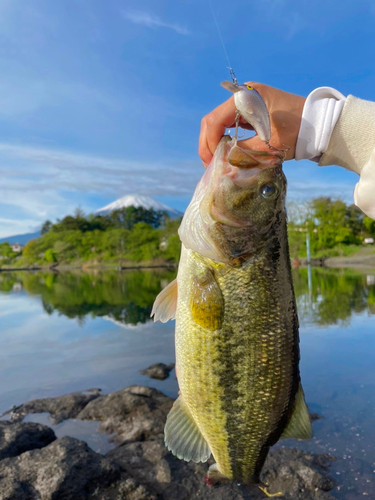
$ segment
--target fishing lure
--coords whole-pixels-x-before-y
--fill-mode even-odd
[[[228,81],[224,81],[220,84],[228,90],[233,92],[235,105],[238,112],[254,129],[260,139],[268,145],[271,137],[270,117],[265,102],[257,90],[249,85],[240,85]]]

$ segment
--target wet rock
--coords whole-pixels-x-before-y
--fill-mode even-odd
[[[85,420],[98,420],[102,422],[99,427],[99,431],[111,434],[116,434],[111,440],[118,442],[127,442],[140,440],[155,439],[163,435],[166,418],[169,411],[173,403],[173,399],[165,395],[158,390],[143,386],[131,386],[122,390],[99,397],[92,401],[78,414],[78,418]]]
[[[162,438],[154,441],[147,441],[122,444],[107,454],[113,461],[120,465],[121,469],[132,475],[135,479],[158,493],[165,500],[187,500],[194,498],[205,500],[234,500],[245,499],[264,500],[265,496],[256,486],[239,486],[234,483],[222,486],[217,489],[206,488],[204,480],[209,464],[213,463],[212,458],[208,464],[187,463],[177,459],[166,450]],[[333,496],[326,492],[334,487],[333,481],[328,475],[327,470],[333,458],[323,455],[313,455],[294,449],[277,449],[270,452],[263,470],[263,480],[268,482],[268,490],[273,493],[280,491],[284,493],[283,498],[297,500],[333,500]]]
[[[324,417],[320,414],[315,412],[309,412],[310,420],[312,422],[322,419]]]
[[[175,367],[174,363],[167,365],[163,363],[156,363],[143,370],[140,370],[140,373],[154,379],[163,380],[164,380],[168,377],[171,370]]]
[[[0,499],[5,500],[15,499],[30,500],[52,500],[59,499],[70,500],[96,498],[93,496],[120,478],[121,474],[119,468],[107,458],[94,452],[83,442],[69,437],[65,437],[54,442],[43,449],[28,451],[15,458],[7,458],[0,461]]]
[[[9,457],[14,457],[26,451],[34,449],[39,449],[45,447],[56,439],[54,432],[49,427],[35,423],[14,423],[7,421],[0,421],[0,460]]]
[[[11,416],[12,421],[20,422],[27,414],[49,412],[51,420],[55,425],[69,418],[75,418],[84,408],[89,402],[101,396],[100,389],[91,389],[86,391],[73,393],[54,398],[50,398],[38,399],[30,401],[13,409]]]
[[[104,490],[97,490],[97,497],[101,500],[160,500],[157,495],[153,493],[149,490],[143,485],[141,485],[131,477],[122,480],[111,485],[111,487]]]
[[[286,493],[285,498],[311,498],[324,500],[334,498],[326,492],[334,489],[335,483],[328,473],[332,464],[336,459],[328,454],[315,455],[291,448],[279,448],[281,449],[272,450],[268,456],[262,474],[262,480],[270,485],[270,492],[282,491]]]
[[[0,422],[0,452],[6,453],[0,459],[0,500],[68,500],[72,499],[129,500],[189,500],[193,498],[200,500],[265,500],[265,495],[255,486],[239,485],[232,483],[213,489],[206,487],[204,479],[209,465],[213,463],[212,457],[208,464],[187,463],[174,457],[164,446],[163,433],[165,421],[174,400],[157,390],[142,386],[133,386],[104,396],[97,393],[89,394],[90,402],[79,398],[84,393],[76,393],[61,397],[33,401],[22,406],[24,412],[38,412],[50,411],[58,420],[66,414],[86,420],[101,420],[100,430],[109,433],[116,433],[114,439],[121,444],[104,456],[94,452],[82,441],[66,437],[48,444],[43,437],[45,427],[38,424]],[[273,493],[281,491],[286,500],[334,500],[329,492],[335,485],[328,472],[334,459],[327,455],[316,455],[289,448],[271,449],[262,472],[262,480],[268,484],[268,492]],[[32,445],[33,449],[27,452],[20,438],[15,448],[6,444],[16,442],[18,438],[3,437],[3,446],[1,446],[1,436],[8,434],[16,437],[24,432],[35,433],[38,427],[40,434],[40,446]],[[81,412],[76,413],[81,404]]]

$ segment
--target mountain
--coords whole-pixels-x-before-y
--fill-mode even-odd
[[[39,230],[36,232],[10,236],[0,239],[0,243],[2,243],[6,242],[10,244],[14,244],[17,243],[23,245],[24,245],[30,240],[35,238],[39,238],[41,234]]]
[[[117,210],[131,206],[138,207],[142,207],[146,209],[150,209],[153,208],[154,210],[167,212],[168,216],[172,218],[177,218],[182,216],[182,213],[162,203],[157,201],[152,198],[147,196],[137,195],[127,195],[110,204],[97,210],[94,214],[101,215],[106,215],[110,213],[115,210]]]

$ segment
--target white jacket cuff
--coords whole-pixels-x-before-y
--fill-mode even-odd
[[[307,98],[304,106],[299,134],[297,141],[295,155],[295,160],[308,159],[318,162],[321,156],[327,149],[334,128],[340,115],[345,102],[345,96],[333,88],[327,87],[320,87],[311,92]]]

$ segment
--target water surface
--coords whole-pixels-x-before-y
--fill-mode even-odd
[[[30,399],[51,396],[97,387],[105,393],[121,389],[131,384],[142,384],[154,387],[173,397],[177,396],[177,384],[174,373],[165,381],[150,380],[137,371],[157,362],[174,362],[174,322],[153,324],[149,317],[155,296],[175,275],[173,270],[85,273],[0,273],[0,340],[0,412]],[[337,498],[375,498],[375,273],[366,273],[348,269],[313,269],[310,277],[307,268],[293,272],[300,322],[301,352],[301,375],[307,401],[311,410],[322,415],[322,419],[314,423],[314,439],[306,443],[289,440],[282,443],[317,452],[327,452],[342,458],[333,469],[341,483],[341,474],[345,474],[347,485],[334,493]],[[68,422],[59,427],[56,433],[79,436],[97,450],[107,449],[102,438],[95,436],[96,422],[83,429],[80,422]],[[46,414],[39,421],[46,421]]]

